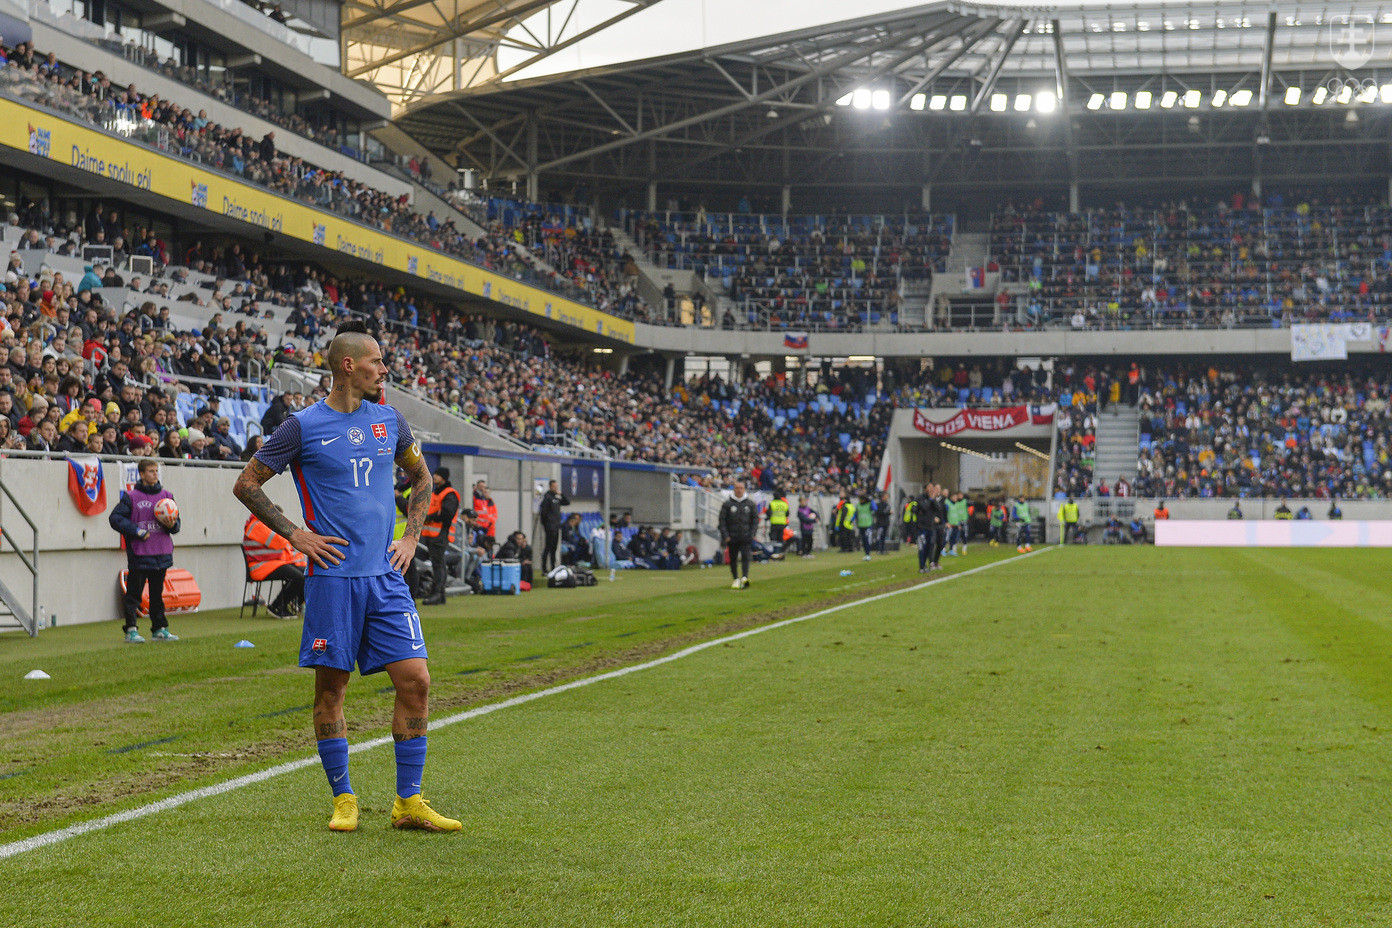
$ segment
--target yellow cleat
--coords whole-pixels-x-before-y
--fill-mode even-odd
[[[398,797],[394,801],[391,813],[391,826],[398,829],[419,829],[431,831],[458,831],[462,829],[461,822],[443,816],[430,807],[419,793],[405,799]]]
[[[330,830],[345,832],[356,830],[359,818],[359,811],[356,796],[351,793],[344,793],[334,797],[334,813],[329,823]]]

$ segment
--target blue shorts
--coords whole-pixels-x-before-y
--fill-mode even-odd
[[[323,666],[351,672],[356,662],[361,676],[380,672],[386,665],[399,660],[427,657],[416,607],[402,574],[394,571],[377,576],[361,577],[308,576],[305,583],[304,621],[299,667]]]

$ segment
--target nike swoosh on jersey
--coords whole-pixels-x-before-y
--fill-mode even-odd
[[[326,445],[332,443],[343,436],[336,436],[334,439],[321,440],[321,445]]]

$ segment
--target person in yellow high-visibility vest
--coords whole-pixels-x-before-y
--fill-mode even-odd
[[[765,508],[769,524],[769,540],[771,544],[782,546],[784,542],[784,535],[788,526],[790,507],[786,498],[777,493]]]
[[[1073,497],[1069,496],[1066,501],[1059,507],[1058,516],[1062,526],[1062,544],[1068,544],[1076,537],[1079,519],[1079,508]]]

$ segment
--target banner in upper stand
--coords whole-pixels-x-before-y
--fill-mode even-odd
[[[935,422],[928,418],[922,410],[915,410],[913,424],[917,430],[931,436],[946,437],[965,431],[977,431],[986,432],[1001,431],[1025,425],[1051,425],[1056,409],[1056,403],[1039,406],[1020,406],[992,409],[962,409],[954,417],[942,422]]]

